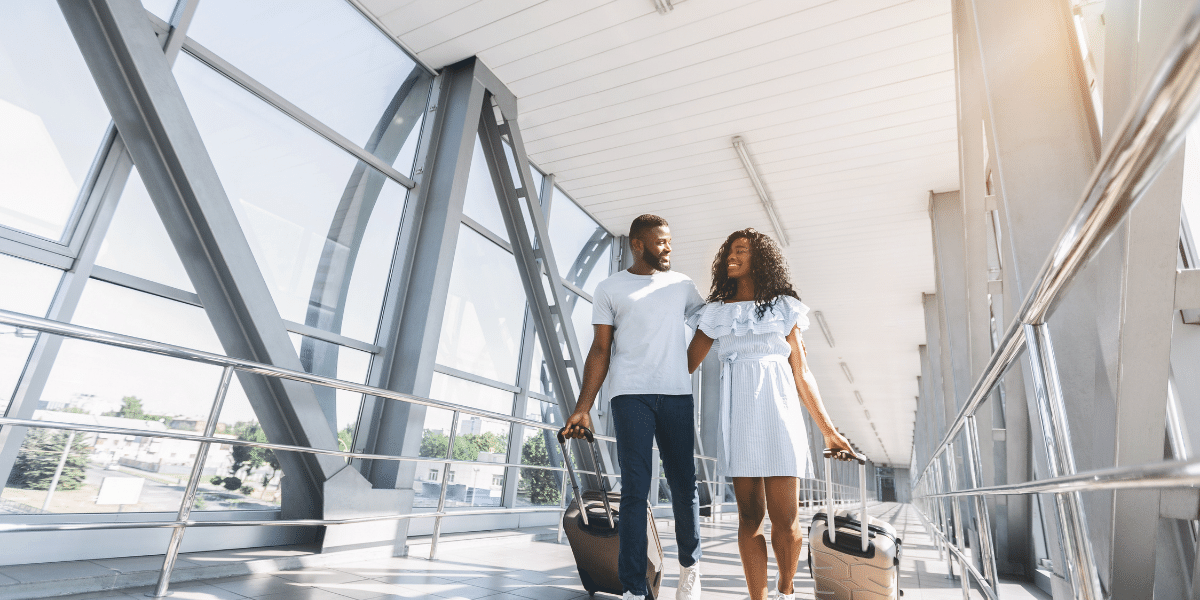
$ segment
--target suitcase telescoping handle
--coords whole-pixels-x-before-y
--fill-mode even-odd
[[[598,444],[592,431],[585,427],[580,427],[583,431],[584,437],[589,443],[589,447],[601,486],[601,494],[610,529],[614,529],[615,525],[607,491],[607,483],[600,469]],[[567,468],[571,483],[584,525],[588,526],[587,510],[581,494],[577,478],[568,453],[565,434],[567,428],[563,427],[557,434],[557,438],[562,448],[563,458]]]
[[[859,463],[860,494],[861,504],[860,520],[861,542],[861,551],[866,552],[869,546],[869,524],[867,512],[866,481],[866,464],[867,460],[865,456],[850,453],[851,458]],[[825,464],[825,474],[827,505],[827,529],[831,543],[836,541],[836,522],[834,510],[834,499],[832,481],[832,458],[835,453],[832,449],[826,448],[823,452]]]

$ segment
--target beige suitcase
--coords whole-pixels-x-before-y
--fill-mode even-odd
[[[816,585],[816,597],[820,600],[897,600],[903,595],[898,586],[901,541],[891,524],[866,516],[866,474],[865,459],[859,457],[862,501],[860,511],[834,510],[832,504],[814,516],[809,529],[809,548],[808,565]],[[830,457],[826,450],[827,498],[831,487],[828,478],[830,471]],[[829,528],[828,514],[834,514],[834,527]],[[865,517],[867,526],[864,532],[863,523]]]

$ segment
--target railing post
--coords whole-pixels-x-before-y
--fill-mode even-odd
[[[565,472],[560,472],[560,505],[561,513],[558,521],[557,542],[561,544],[564,531],[564,527],[563,522],[565,518],[565,513],[568,505],[567,498],[567,478]],[[564,461],[570,458],[564,455]]]
[[[160,598],[168,595],[168,587],[186,529],[186,522],[189,518],[197,495],[199,482],[211,442],[200,442],[176,520],[178,524],[174,527],[157,584],[154,591],[145,595],[149,597]],[[226,366],[223,371],[204,431],[202,436],[211,437],[215,434],[220,415],[234,372],[233,367]]]
[[[978,523],[979,541],[983,569],[993,592],[993,598],[998,592],[998,573],[996,564],[994,544],[992,538],[990,515],[986,497],[976,495],[975,500]],[[983,483],[983,478],[978,438],[978,428],[976,419],[974,415],[968,417],[965,429],[967,437],[969,462],[968,471],[972,488],[982,487]]]
[[[963,600],[970,600],[970,583],[968,575],[969,569],[966,563],[965,536],[965,530],[960,502],[957,497],[949,498],[951,505],[951,513],[954,519],[954,531],[956,539],[956,544],[959,552],[960,574],[963,596]],[[946,445],[947,481],[947,487],[950,492],[957,491],[957,471],[955,463],[954,443],[952,442]]]
[[[950,539],[949,541],[950,532],[949,515],[946,514],[944,499],[940,497],[934,497],[937,504],[938,523],[936,527],[941,534],[942,542],[945,546],[945,558],[948,570],[947,579],[954,579],[953,554],[949,549]],[[942,454],[934,455],[934,494],[940,494],[944,488],[944,483],[941,464]]]
[[[448,438],[447,459],[442,476],[439,498],[431,540],[429,560],[435,560],[440,533],[447,492],[448,479],[453,457],[453,448],[457,432],[460,414],[458,411],[454,411],[452,419],[451,430]]]
[[[1076,470],[1064,401],[1048,324],[1024,324],[1040,427],[1049,450],[1046,454],[1050,477],[1075,474]],[[1084,507],[1079,492],[1055,493],[1055,508],[1059,524],[1058,531],[1066,570],[1075,600],[1103,600],[1103,593],[1088,532]]]
[[[65,445],[48,488],[46,496],[43,503],[42,510],[48,511],[54,494],[67,461],[77,433],[73,430],[70,431]]]

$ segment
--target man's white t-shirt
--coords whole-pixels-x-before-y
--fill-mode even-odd
[[[688,371],[685,319],[705,304],[692,280],[685,275],[671,271],[640,275],[623,270],[602,281],[594,292],[593,325],[614,325],[614,338],[609,370],[605,383],[608,395],[646,394],[683,395],[693,392]]]

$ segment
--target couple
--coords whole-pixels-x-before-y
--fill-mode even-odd
[[[801,332],[808,327],[807,311],[788,280],[788,269],[780,251],[772,239],[750,228],[732,233],[722,246],[712,266],[712,286],[707,305],[688,276],[670,272],[671,233],[664,218],[644,214],[633,221],[628,233],[636,264],[604,280],[596,289],[593,316],[595,336],[586,361],[583,385],[575,412],[567,421],[566,436],[579,438],[592,423],[588,412],[607,376],[622,482],[619,569],[625,600],[640,599],[646,595],[647,498],[652,486],[652,440],[656,438],[672,497],[681,567],[676,599],[700,598],[698,499],[693,456],[694,408],[689,373],[695,371],[716,340],[722,367],[721,431],[725,474],[733,478],[739,516],[738,542],[748,589],[754,600],[767,597],[767,552],[763,526],[768,514],[772,523],[772,542],[779,569],[777,585],[780,600],[793,598],[793,582],[802,544],[798,503],[798,481],[810,459],[800,404],[804,404],[824,436],[825,445],[843,459],[852,454],[849,443],[835,429],[823,407],[814,378],[808,369]],[[697,331],[686,349],[685,319]]]

